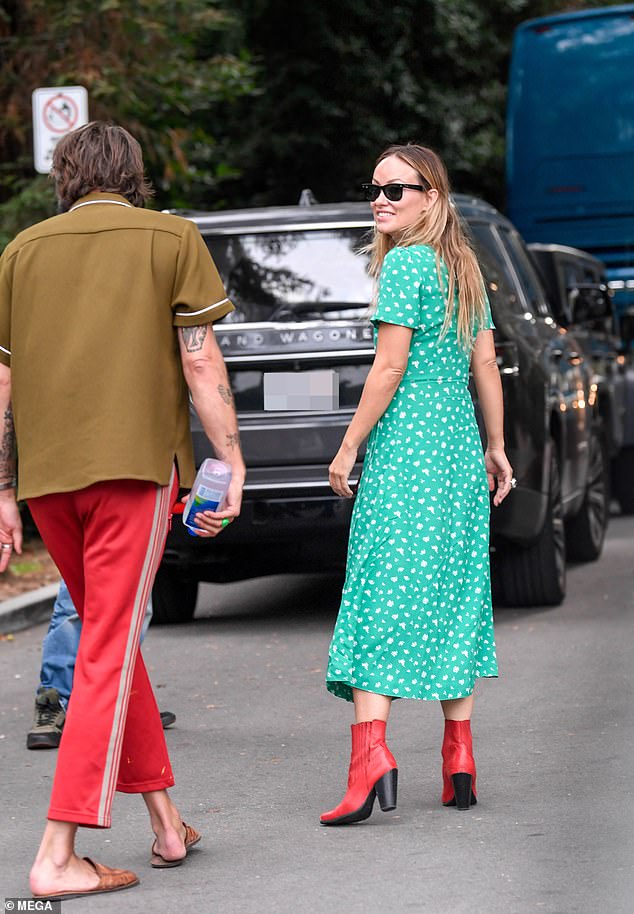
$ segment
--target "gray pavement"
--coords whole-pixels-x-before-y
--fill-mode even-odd
[[[392,814],[375,813],[365,824],[341,829],[320,828],[317,815],[340,800],[346,776],[350,706],[324,692],[324,662],[341,583],[332,577],[286,577],[203,589],[196,621],[188,626],[151,629],[144,649],[161,708],[175,711],[179,719],[167,736],[178,783],[173,793],[185,819],[204,833],[204,840],[180,869],[153,872],[147,865],[151,840],[141,799],[118,795],[112,831],[81,830],[79,850],[110,865],[127,865],[141,876],[142,886],[120,894],[64,903],[65,912],[219,912],[223,914],[378,914],[385,911],[430,914],[629,914],[634,908],[634,799],[630,763],[634,741],[632,654],[634,647],[634,519],[613,518],[604,556],[599,563],[571,568],[567,601],[558,609],[497,612],[501,679],[480,683],[474,728],[480,803],[467,813],[440,807],[441,710],[433,703],[398,702],[390,726],[390,745],[399,762],[399,808]],[[4,683],[0,716],[2,897],[26,895],[28,870],[45,816],[56,753],[25,751],[44,628],[41,624],[0,645]]]

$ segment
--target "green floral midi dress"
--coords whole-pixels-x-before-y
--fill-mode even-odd
[[[447,335],[440,340],[446,302],[439,282],[434,249],[425,245],[392,248],[385,257],[380,276],[377,309],[373,317],[376,334],[379,321],[413,328],[407,368],[391,403],[370,434],[351,522],[346,577],[329,655],[326,686],[334,695],[351,701],[354,688],[394,697],[443,700],[465,697],[472,693],[476,678],[497,676],[490,584],[489,545],[490,500],[481,443],[468,386],[469,356],[458,343],[455,317]],[[490,313],[482,329],[493,329]],[[447,271],[442,263],[443,283],[447,289]]]

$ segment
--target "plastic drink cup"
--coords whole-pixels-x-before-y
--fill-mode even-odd
[[[206,458],[200,466],[182,515],[183,523],[190,535],[196,536],[196,530],[200,530],[194,522],[195,515],[204,511],[213,511],[222,510],[231,480],[231,467],[223,461],[213,458]]]

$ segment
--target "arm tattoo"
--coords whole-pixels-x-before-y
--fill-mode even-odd
[[[226,440],[228,447],[232,450],[237,446],[239,446],[239,432],[234,432],[236,433],[231,433],[226,435]]]
[[[5,409],[2,434],[0,442],[0,481],[5,481],[15,477],[15,436],[13,414],[11,404]]]
[[[232,392],[230,388],[222,384],[219,384],[217,389],[222,399],[227,405],[231,405],[233,401],[233,396]]]
[[[180,328],[185,347],[188,352],[196,352],[201,350],[206,337],[209,325],[201,325],[197,326]]]

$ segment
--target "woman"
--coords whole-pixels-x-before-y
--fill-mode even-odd
[[[376,355],[357,409],[330,468],[330,484],[337,495],[353,497],[348,481],[362,441],[370,435],[351,525],[346,579],[330,652],[326,684],[330,692],[355,704],[348,789],[340,805],[320,817],[323,825],[345,825],[370,816],[376,795],[384,812],[396,807],[397,765],[385,742],[385,729],[393,698],[439,699],[445,716],[442,804],[467,809],[476,802],[476,771],[472,753],[470,724],[475,678],[498,676],[491,607],[489,560],[489,490],[496,488],[493,503],[499,505],[513,486],[512,470],[504,451],[502,393],[492,333],[493,327],[481,272],[451,203],[446,167],[432,149],[411,144],[391,146],[378,159],[371,184],[364,186],[376,222],[369,270],[378,281],[374,315]],[[469,366],[474,376],[487,435],[484,458],[468,387]]]

